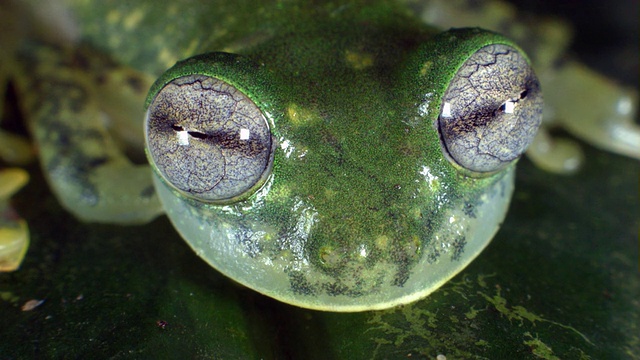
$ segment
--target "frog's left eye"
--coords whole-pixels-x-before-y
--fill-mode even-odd
[[[491,173],[502,169],[521,156],[533,139],[541,121],[543,101],[538,80],[524,56],[516,49],[507,45],[495,44],[483,47],[471,55],[458,70],[443,97],[437,125],[441,136],[444,153],[460,166],[475,173]]]
[[[226,81],[203,75],[187,75],[170,81],[157,94],[149,106],[145,123],[148,150],[151,160],[162,177],[168,184],[189,197],[206,202],[225,203],[246,197],[262,185],[268,176],[272,161],[272,138],[267,120],[256,104],[242,92]]]

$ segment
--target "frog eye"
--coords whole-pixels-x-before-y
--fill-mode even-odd
[[[201,201],[224,203],[246,197],[262,185],[270,172],[272,160],[272,140],[267,120],[256,104],[237,88],[222,80],[204,75],[190,75],[177,78],[166,84],[150,103],[145,121],[148,152],[151,161],[166,183],[190,197]]]
[[[538,80],[524,56],[513,47],[501,44],[495,44],[483,47],[471,55],[458,70],[443,97],[437,125],[445,154],[454,162],[465,169],[479,173],[494,172],[502,169],[521,156],[533,139],[541,121],[543,102]]]

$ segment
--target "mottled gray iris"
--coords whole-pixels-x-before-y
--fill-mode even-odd
[[[451,159],[464,168],[476,172],[493,172],[502,169],[521,156],[532,141],[541,122],[543,103],[539,82],[528,62],[519,51],[507,45],[496,44],[483,47],[467,59],[450,83],[442,101],[438,125],[445,152]]]
[[[268,175],[272,157],[272,140],[268,124],[263,114],[252,100],[233,86],[221,80],[201,75],[191,75],[178,78],[167,84],[157,95],[149,107],[146,122],[146,133],[149,152],[152,160],[160,174],[168,184],[195,199],[213,202],[227,201],[243,196],[260,185]]]

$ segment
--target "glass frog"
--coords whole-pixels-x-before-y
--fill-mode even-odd
[[[43,3],[3,2],[3,43],[1,89],[13,88],[34,140],[43,171],[59,201],[82,221],[144,223],[164,212],[194,251],[213,267],[238,282],[284,302],[319,310],[356,311],[386,308],[423,298],[464,268],[488,244],[506,215],[513,188],[515,164],[530,143],[531,158],[552,171],[574,170],[579,154],[573,146],[551,146],[544,134],[534,138],[544,112],[540,86],[565,74],[551,66],[565,42],[550,30],[527,55],[515,42],[494,32],[472,28],[441,30],[452,27],[503,24],[514,15],[499,1],[469,8],[432,0],[417,4],[342,2],[239,2],[220,3],[173,1],[162,7],[155,2],[66,0]],[[618,131],[628,125],[625,137],[639,132],[631,126],[633,99],[626,108],[620,105],[627,93],[612,87],[605,104],[614,108],[608,117],[591,116],[595,125]],[[607,148],[638,157],[638,144],[631,142],[629,153],[610,145],[613,138],[588,134]],[[471,21],[458,25],[462,8],[474,14]],[[547,94],[544,113],[559,112]],[[145,144],[150,168],[139,155]],[[510,36],[526,40],[521,27]],[[599,79],[585,70],[577,76]]]

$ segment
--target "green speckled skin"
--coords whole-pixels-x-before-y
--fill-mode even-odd
[[[238,51],[238,56],[215,54],[196,57],[176,64],[153,85],[146,104],[173,78],[197,73],[222,79],[248,95],[267,116],[276,145],[272,175],[265,186],[247,200],[225,206],[206,204],[184,197],[158,178],[156,182],[167,213],[180,233],[201,257],[231,278],[268,295],[293,304],[325,310],[352,311],[388,307],[423,297],[464,267],[488,243],[503,217],[510,197],[513,166],[496,174],[470,174],[451,164],[443,155],[435,124],[442,94],[462,63],[481,46],[498,43],[515,46],[499,35],[475,29],[458,30],[440,34],[402,15],[384,15],[383,9],[369,8],[367,18],[362,18],[364,9],[353,8],[338,14],[318,14],[315,22],[296,31],[275,35],[267,41]]]

